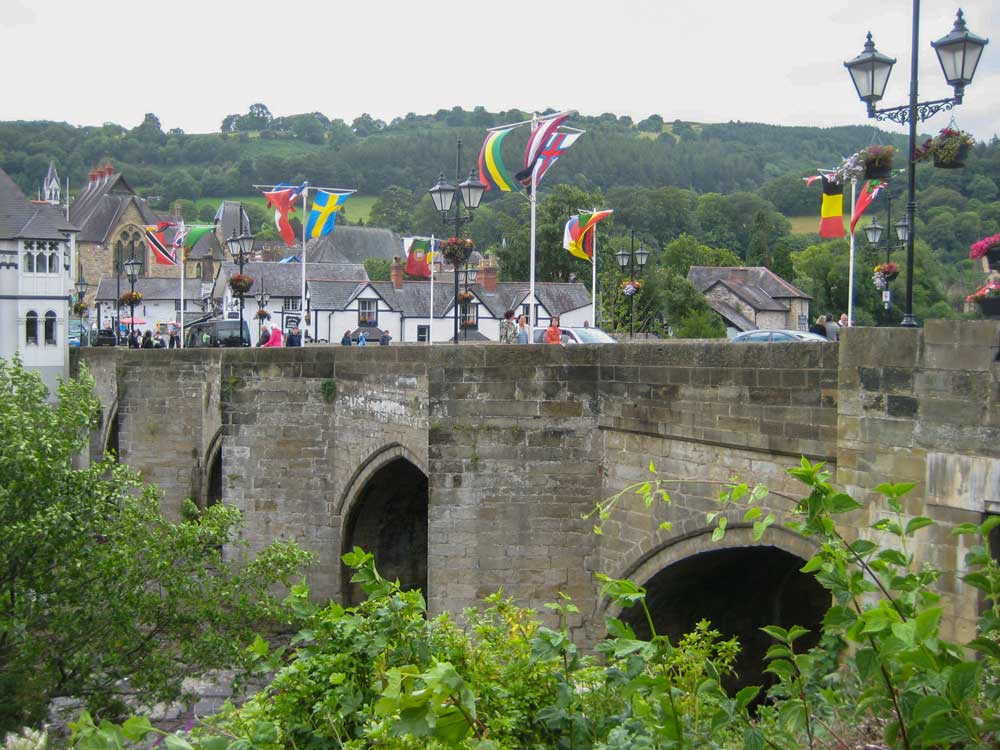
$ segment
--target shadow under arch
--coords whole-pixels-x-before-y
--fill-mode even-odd
[[[220,427],[213,437],[206,452],[202,478],[201,507],[206,508],[222,501],[222,441],[223,431]]]
[[[364,461],[352,477],[334,509],[341,522],[341,554],[357,546],[373,554],[380,573],[387,579],[398,579],[404,589],[420,588],[426,595],[428,558],[428,480],[426,471],[419,459],[405,446],[395,443],[381,448]],[[342,568],[342,591],[344,601],[353,604],[362,600],[365,596],[358,586],[349,583],[350,571]]]
[[[646,599],[657,634],[669,636],[674,643],[704,618],[726,637],[737,636],[742,647],[735,666],[736,675],[726,683],[730,689],[771,683],[770,676],[763,672],[764,656],[773,640],[759,629],[766,625],[806,627],[810,632],[795,644],[804,651],[818,643],[822,619],[831,603],[830,595],[811,574],[800,573],[800,569],[816,550],[814,543],[784,528],[769,528],[761,541],[754,542],[751,527],[736,525],[727,529],[723,540],[710,543],[711,527],[689,536],[666,542],[633,563],[619,577],[627,577],[648,589]],[[604,599],[598,606],[599,612],[616,616],[630,625],[639,637],[649,637],[649,626],[640,607],[622,610]]]
[[[104,420],[100,437],[100,447],[101,453],[99,457],[101,459],[111,451],[114,451],[116,462],[120,462],[120,449],[119,438],[120,434],[119,403],[117,397],[108,411],[108,417]]]

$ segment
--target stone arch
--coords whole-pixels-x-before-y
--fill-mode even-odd
[[[337,504],[336,513],[340,520],[341,554],[358,545],[374,555],[377,567],[386,578],[399,580],[404,588],[419,588],[426,591],[428,558],[428,476],[425,468],[414,453],[401,444],[395,443],[381,448],[364,461],[351,478]],[[354,604],[364,597],[359,588],[350,584],[348,571],[343,570],[342,589],[344,600]]]
[[[817,644],[822,618],[830,604],[830,595],[812,576],[798,571],[816,551],[816,546],[809,540],[784,528],[771,527],[760,541],[754,541],[752,527],[734,523],[720,542],[710,542],[711,526],[684,537],[668,540],[625,567],[617,577],[628,578],[646,587],[648,605],[658,634],[667,635],[675,642],[683,634],[691,631],[700,619],[708,619],[725,637],[738,636],[742,651],[736,665],[737,676],[728,687],[735,688],[749,684],[767,684],[769,676],[763,673],[764,654],[771,641],[760,629],[764,625],[776,624],[785,627],[796,624],[811,630],[799,643],[804,649]],[[605,600],[598,603],[598,615],[611,614],[629,623],[642,638],[648,635],[648,625],[640,609],[622,610]]]
[[[202,509],[222,501],[222,445],[223,429],[219,428],[211,440],[208,447],[203,464],[201,501]]]
[[[107,412],[107,417],[102,424],[101,428],[98,459],[103,458],[110,450],[114,450],[116,455],[116,461],[120,461],[120,443],[119,439],[120,431],[119,408],[119,402],[117,397]]]

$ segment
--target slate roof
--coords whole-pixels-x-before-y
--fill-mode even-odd
[[[321,238],[307,241],[307,263],[317,262],[362,264],[366,258],[379,258],[390,260],[395,256],[403,256],[402,238],[389,230],[376,228],[347,226],[338,225],[331,233]]]
[[[301,296],[302,266],[297,263],[259,262],[244,263],[244,273],[257,280],[262,279],[267,292],[273,296],[297,298]],[[306,267],[307,283],[318,281],[346,281],[354,286],[360,281],[367,281],[367,274],[362,266],[350,264],[308,263]],[[216,279],[212,297],[218,299],[224,297],[224,286],[230,276],[239,271],[237,264],[230,262],[224,262]],[[256,293],[258,289],[255,283],[252,293]]]
[[[77,231],[76,226],[65,220],[58,208],[46,203],[36,203],[29,201],[7,173],[0,169],[0,239],[26,239],[66,240],[66,232]]]
[[[742,290],[741,298],[745,295],[746,301],[767,298],[773,300],[796,298],[808,300],[812,297],[786,281],[765,267],[711,267],[691,266],[687,278],[700,292],[704,292],[717,282],[722,281],[734,292],[738,289]],[[789,309],[785,306],[779,309]]]
[[[239,201],[222,201],[213,219],[221,224],[221,237],[226,238],[230,238],[235,230],[238,235],[241,224],[241,212],[242,214],[242,226],[245,232],[250,229],[250,219],[245,209]]]
[[[316,310],[342,310],[367,287],[371,287],[393,311],[401,313],[407,317],[427,317],[430,303],[430,283],[423,281],[405,281],[402,289],[394,289],[392,282],[351,283],[347,282],[321,282],[309,278],[310,306]],[[536,284],[536,298],[552,315],[560,315],[591,304],[590,294],[582,284],[541,282]],[[484,305],[492,318],[501,319],[506,309],[517,309],[528,295],[528,284],[524,282],[499,282],[495,293],[486,293],[481,284],[470,284],[468,288],[478,302]],[[444,317],[452,307],[454,300],[454,284],[436,281],[434,292],[434,318]]]
[[[142,293],[145,300],[179,300],[179,278],[146,277],[136,279],[135,291]],[[118,297],[118,289],[116,276],[102,278],[97,291],[96,300],[114,302]],[[184,286],[185,299],[201,300],[201,280],[189,278],[185,279]],[[131,288],[126,277],[123,274],[120,287],[121,293],[127,292]]]
[[[144,222],[148,224],[155,224],[159,217],[150,209],[145,200],[139,197],[120,172],[106,176],[89,183],[81,194],[70,204],[70,221],[80,228],[79,242],[103,243],[107,241],[109,233],[130,203],[135,204]]]

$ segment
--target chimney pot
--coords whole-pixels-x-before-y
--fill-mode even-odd
[[[394,289],[399,290],[403,288],[403,265],[400,256],[395,256],[390,269],[390,276]]]

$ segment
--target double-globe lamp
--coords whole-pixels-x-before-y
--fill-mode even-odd
[[[878,52],[869,31],[862,52],[852,60],[844,63],[850,74],[859,97],[866,104],[869,117],[909,125],[906,221],[905,240],[907,251],[906,299],[902,326],[917,326],[912,307],[913,295],[915,203],[915,172],[916,124],[943,110],[949,110],[962,103],[966,86],[971,84],[987,40],[967,30],[963,12],[959,9],[952,31],[930,44],[935,51],[946,81],[953,89],[954,97],[922,102],[917,102],[918,82],[918,47],[920,0],[913,0],[912,7],[911,69],[908,105],[876,110],[875,104],[882,100],[895,59]]]

